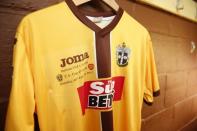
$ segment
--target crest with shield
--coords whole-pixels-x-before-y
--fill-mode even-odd
[[[128,61],[130,56],[131,50],[128,48],[127,48],[125,43],[123,43],[117,47],[116,50],[116,59],[117,63],[120,67],[124,67],[124,66],[128,65]]]

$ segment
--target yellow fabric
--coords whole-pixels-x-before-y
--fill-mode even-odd
[[[152,103],[153,101],[153,92],[156,92],[160,90],[159,87],[157,72],[156,70],[154,58],[154,54],[152,46],[152,43],[149,35],[148,34],[147,41],[147,47],[146,51],[147,50],[146,71],[146,85],[144,98],[147,102]]]
[[[36,111],[39,120],[39,124],[41,131],[101,131],[100,116],[101,110],[91,109],[87,109],[84,115],[82,113],[79,96],[77,90],[80,87],[87,81],[97,80],[96,72],[95,41],[94,32],[75,17],[71,11],[64,2],[60,3],[35,12],[25,16],[18,27],[16,35],[17,41],[14,51],[14,56],[13,67],[14,65],[13,81],[6,121],[6,131],[33,131],[34,125],[33,115]],[[110,36],[111,40],[112,77],[119,76],[125,76],[123,92],[121,100],[113,102],[113,107],[114,131],[140,131],[141,121],[141,111],[143,98],[149,102],[153,102],[153,92],[159,90],[157,75],[155,67],[152,45],[149,35],[146,29],[142,26],[125,12],[115,28],[111,31]],[[117,46],[124,42],[131,51],[129,61],[127,66],[123,67],[118,66],[116,57]],[[74,63],[71,58],[77,55],[83,55],[84,60]],[[94,64],[94,69],[90,70],[86,68],[87,64]],[[63,65],[63,61],[70,57],[69,62],[74,64],[69,64]],[[87,52],[88,58],[85,57]]]

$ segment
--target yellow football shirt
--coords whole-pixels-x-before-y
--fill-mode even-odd
[[[17,28],[16,37],[17,41],[14,48],[14,55],[13,64],[14,68],[12,86],[6,121],[6,131],[34,131],[34,112],[38,117],[40,131],[139,131],[141,124],[141,111],[143,99],[148,103],[153,103],[153,94],[159,92],[159,87],[154,58],[153,50],[151,40],[149,34],[146,29],[124,11],[120,8],[115,15],[108,12],[104,13],[92,14],[78,9],[71,1],[66,1],[40,10],[32,13],[24,17]]]

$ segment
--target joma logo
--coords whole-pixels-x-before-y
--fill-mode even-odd
[[[59,66],[64,67],[68,64],[69,65],[70,65],[74,63],[77,63],[82,61],[88,58],[89,58],[89,56],[87,52],[83,53],[85,54],[76,55],[71,57],[61,59],[61,65]]]

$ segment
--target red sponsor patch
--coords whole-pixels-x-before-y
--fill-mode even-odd
[[[82,110],[83,115],[85,114],[85,110],[86,108],[95,109],[99,109],[101,110],[108,109],[112,108],[112,102],[121,100],[122,92],[123,91],[124,77],[122,76],[118,76],[110,79],[102,80],[89,81],[85,82],[83,86],[82,86],[77,89],[78,91],[79,96]]]

